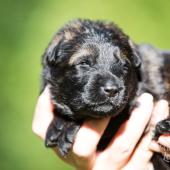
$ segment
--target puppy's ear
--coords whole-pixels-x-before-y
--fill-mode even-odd
[[[59,62],[59,58],[58,54],[59,48],[63,38],[63,35],[59,34],[56,34],[46,49],[46,50],[42,57],[43,57],[42,59],[42,63],[44,66],[51,65],[55,65]]]
[[[136,66],[136,68],[140,67],[141,63],[141,59],[137,48],[134,43],[130,40],[129,39],[129,43],[131,47],[133,54],[131,57],[131,61],[135,68]]]
[[[133,65],[137,68],[141,66],[141,59],[137,51],[134,50],[133,53]]]

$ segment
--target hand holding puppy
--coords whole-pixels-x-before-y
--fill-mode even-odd
[[[157,143],[151,142],[152,135],[152,131],[155,124],[159,121],[167,117],[169,110],[167,102],[163,100],[159,101],[154,107],[152,95],[146,94],[141,95],[138,100],[140,104],[140,106],[132,111],[130,118],[122,125],[112,140],[109,145],[104,151],[100,152],[96,152],[96,147],[103,133],[109,122],[109,117],[101,120],[92,120],[84,122],[84,123],[78,132],[74,143],[72,151],[64,158],[62,157],[63,160],[68,163],[80,170],[101,170],[105,169],[110,170],[121,170],[119,169],[127,170],[131,170],[135,169],[142,170],[153,169],[152,165],[150,162],[153,152],[149,148],[159,151],[159,146]],[[33,131],[39,136],[43,139],[45,139],[46,132],[49,125],[53,118],[53,107],[50,98],[49,90],[50,89],[46,88],[39,98],[38,101],[33,122]],[[147,132],[143,134],[148,123],[151,125],[147,127]],[[162,136],[158,139],[161,141],[163,137]],[[163,144],[165,142],[160,142]]]

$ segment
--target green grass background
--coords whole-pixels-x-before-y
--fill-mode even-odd
[[[41,65],[40,64],[40,57],[53,34],[57,29],[69,20],[76,18],[105,19],[113,21],[119,25],[135,42],[149,42],[161,48],[170,48],[170,0],[83,0],[9,0],[0,0],[0,170],[71,170],[72,168],[61,161],[52,151],[45,149],[43,142],[32,133],[31,128],[31,124],[35,105],[39,90]]]

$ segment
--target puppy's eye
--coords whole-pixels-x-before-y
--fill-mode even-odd
[[[92,60],[89,58],[83,58],[85,59],[81,59],[81,60],[77,62],[77,65],[90,66],[92,65]]]
[[[83,61],[79,62],[80,65],[90,65],[90,61],[88,60]]]

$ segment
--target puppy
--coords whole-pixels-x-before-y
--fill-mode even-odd
[[[111,121],[98,145],[98,150],[104,149],[114,134],[113,134],[123,121],[128,118],[129,109],[133,106],[136,97],[143,92],[148,92],[155,96],[155,100],[162,99],[170,100],[170,52],[159,50],[149,45],[137,45],[132,42],[127,35],[123,33],[121,29],[114,24],[100,21],[80,20],[81,19],[72,21],[59,30],[48,46],[43,56],[42,91],[46,85],[50,86],[51,98],[54,105],[54,111],[56,114],[47,131],[45,143],[47,147],[57,147],[61,155],[65,156],[71,148],[76,134],[84,120],[91,119],[100,119],[108,116],[112,117]],[[170,134],[170,120],[169,118],[157,124],[154,138],[156,141],[161,134]],[[170,167],[166,162],[164,166]]]

